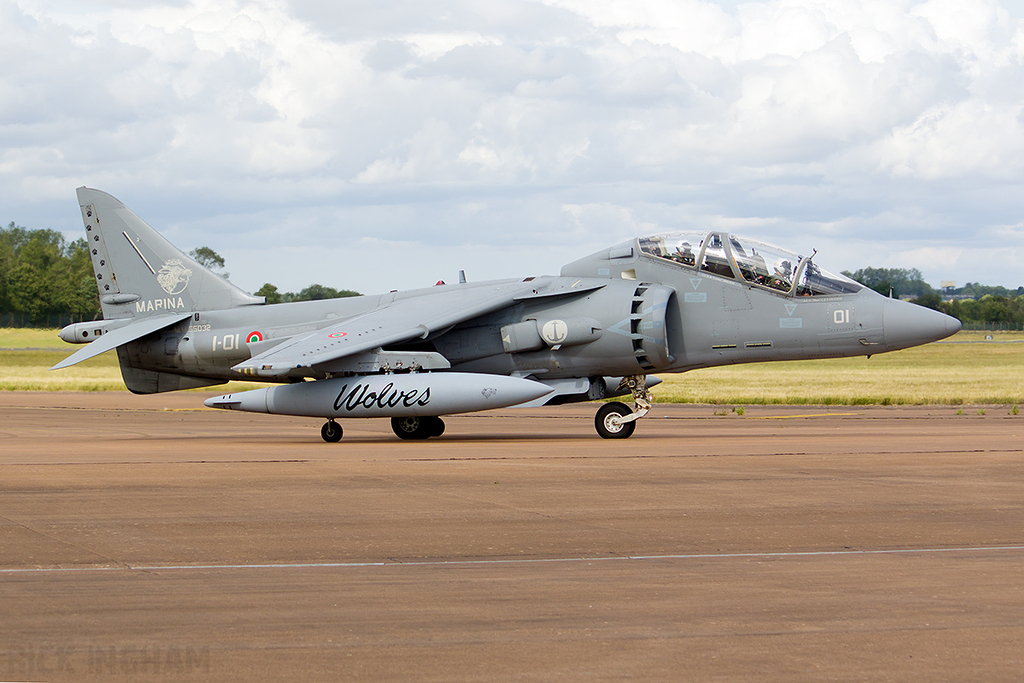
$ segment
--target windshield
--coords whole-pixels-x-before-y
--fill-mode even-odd
[[[675,232],[639,238],[640,251],[650,256],[668,260],[682,267],[697,269],[722,277],[742,280],[753,285],[796,296],[823,296],[858,292],[863,286],[844,276],[830,273],[822,269],[808,257],[765,243],[720,232],[699,233]]]
[[[800,283],[795,294],[805,296],[830,295],[854,293],[864,288],[861,284],[842,275],[836,275],[821,269],[809,259],[800,277]]]

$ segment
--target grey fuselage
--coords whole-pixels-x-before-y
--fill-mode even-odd
[[[682,372],[694,369],[742,363],[868,355],[905,348],[942,338],[960,329],[957,321],[934,311],[882,296],[867,288],[841,286],[814,292],[793,287],[786,291],[756,281],[731,251],[733,267],[715,267],[708,259],[686,263],[646,252],[638,239],[565,265],[560,276],[450,285],[390,294],[196,312],[191,318],[117,348],[128,388],[141,394],[232,380],[296,381],[305,377],[319,379],[339,374],[323,368],[298,368],[288,376],[271,379],[243,375],[230,368],[280,341],[321,329],[403,299],[422,298],[424,306],[431,306],[431,296],[445,290],[491,287],[521,288],[524,293],[512,304],[443,329],[426,331],[425,338],[386,347],[381,350],[443,356],[453,371],[528,377],[545,381],[571,378],[612,377]],[[545,296],[550,291],[564,292],[558,296]]]

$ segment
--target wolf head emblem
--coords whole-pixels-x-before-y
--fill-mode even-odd
[[[157,274],[157,280],[163,290],[171,295],[177,294],[183,291],[188,285],[192,270],[186,268],[180,259],[172,259],[165,262]]]

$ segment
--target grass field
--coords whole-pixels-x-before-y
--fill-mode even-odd
[[[111,351],[65,369],[54,371],[48,369],[83,346],[67,344],[57,337],[58,329],[22,329],[0,328],[0,391],[127,391],[122,380],[115,351]],[[232,382],[205,390],[227,393],[268,385],[242,382]]]
[[[934,404],[957,405],[1024,403],[1024,336],[1020,333],[991,333],[993,341],[985,341],[983,332],[960,332],[949,340],[911,349],[867,357],[741,365],[700,370],[680,375],[661,376],[666,381],[654,390],[659,401],[730,404],[814,404],[818,405],[893,404]]]
[[[947,341],[898,352],[858,358],[750,364],[700,370],[680,375],[660,375],[666,381],[654,390],[656,401],[732,405],[773,404],[804,404],[829,405],[880,404],[1009,405],[1024,404],[1024,333],[990,333],[995,339],[986,342],[984,332],[962,332]],[[124,390],[115,354],[110,352],[70,368],[52,372],[47,369],[81,347],[66,345],[55,336],[58,330],[0,329],[0,390],[67,391],[91,391]],[[260,386],[247,383],[231,383],[211,390],[229,392]]]

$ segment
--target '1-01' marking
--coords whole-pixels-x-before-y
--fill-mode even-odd
[[[212,348],[215,353],[218,349],[225,351],[230,351],[240,348],[240,334],[235,334],[231,335],[226,335],[222,338],[213,335]]]

